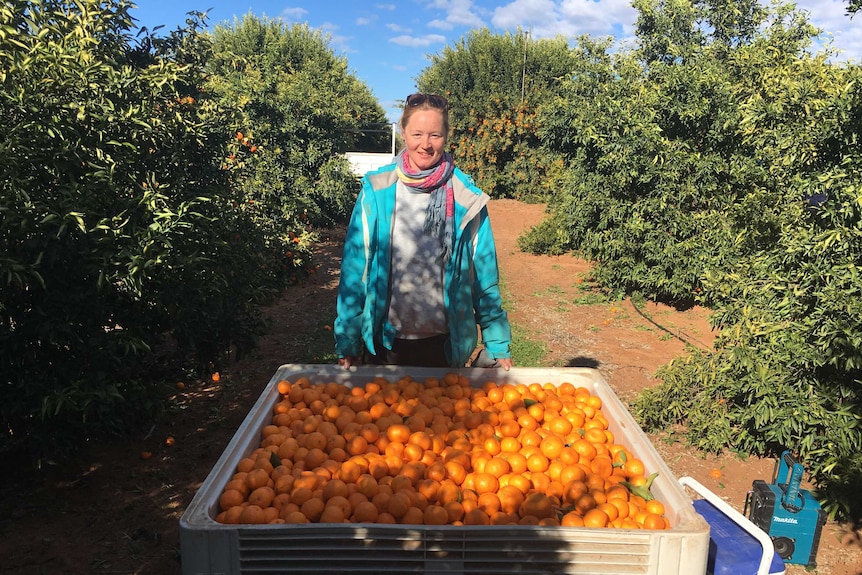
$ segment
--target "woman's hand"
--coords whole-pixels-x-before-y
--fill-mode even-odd
[[[511,358],[500,358],[492,359],[486,349],[482,348],[469,366],[471,367],[488,368],[502,368],[506,371],[509,371],[513,365],[513,362]]]
[[[338,364],[345,369],[349,369],[352,365],[358,365],[360,361],[360,356],[346,356],[338,359]]]

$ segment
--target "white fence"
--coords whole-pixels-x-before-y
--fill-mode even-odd
[[[391,132],[391,149],[390,153],[377,153],[353,151],[346,152],[345,155],[351,166],[351,170],[354,175],[358,177],[362,177],[368,172],[393,162],[396,154],[396,134],[397,124],[393,122],[387,130],[367,129],[364,131],[373,132]]]
[[[354,152],[346,152],[346,157],[350,163],[353,174],[358,177],[362,177],[369,171],[377,169],[394,161],[394,155],[390,153]]]

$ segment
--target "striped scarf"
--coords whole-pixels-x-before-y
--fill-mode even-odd
[[[454,233],[454,195],[451,179],[454,169],[454,164],[451,155],[445,152],[440,162],[437,166],[424,170],[414,171],[409,164],[407,153],[403,152],[397,156],[396,173],[400,181],[412,190],[431,194],[425,217],[424,228],[425,233],[439,237],[444,262],[448,261],[452,254],[453,249],[452,245]]]

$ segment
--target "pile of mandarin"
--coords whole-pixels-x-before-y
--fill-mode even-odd
[[[280,397],[273,409],[272,421],[263,428],[260,446],[240,463],[220,497],[217,521],[227,524],[295,523],[373,523],[441,525],[533,525],[607,527],[630,529],[669,529],[663,504],[651,496],[643,462],[614,440],[602,411],[602,400],[585,388],[572,385],[489,383],[475,389],[465,377],[449,372],[443,377],[416,381],[405,375],[395,382],[378,377],[362,386],[349,387],[335,382],[313,384],[305,377],[277,382]]]

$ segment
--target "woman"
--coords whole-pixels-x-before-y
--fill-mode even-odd
[[[511,369],[510,347],[511,330],[500,298],[496,252],[486,206],[489,197],[476,187],[471,178],[453,166],[452,158],[445,150],[449,128],[447,99],[433,94],[413,94],[408,96],[399,125],[406,146],[393,163],[366,175],[349,224],[342,262],[334,330],[339,364],[346,368],[361,363],[457,368],[465,366],[478,344],[477,324],[481,329],[487,364]]]

